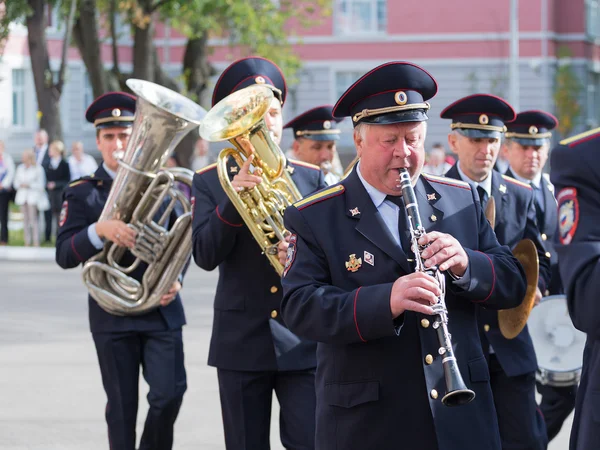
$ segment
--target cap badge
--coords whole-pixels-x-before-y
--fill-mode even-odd
[[[479,123],[483,125],[487,125],[489,122],[489,117],[485,114],[481,114],[479,117]]]
[[[536,135],[538,133],[538,129],[537,127],[532,125],[532,126],[529,127],[529,134],[534,135]]]
[[[113,109],[111,113],[113,117],[120,117],[121,115],[121,110],[117,108]]]
[[[266,81],[265,81],[264,77],[260,76],[257,76],[255,79],[255,83],[258,84],[265,84]]]
[[[399,105],[401,105],[401,106],[406,104],[408,100],[406,93],[403,91],[397,91],[394,97],[395,102]]]
[[[362,265],[362,258],[356,258],[356,254],[353,254],[349,255],[349,261],[345,262],[345,265],[348,271],[352,272],[356,272]]]
[[[323,128],[327,130],[331,128],[331,122],[328,120],[327,120],[323,122]]]

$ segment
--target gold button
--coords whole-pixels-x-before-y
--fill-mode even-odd
[[[437,390],[433,389],[432,389],[430,393],[431,398],[435,400],[436,399],[438,398],[438,394]]]
[[[426,355],[425,360],[426,364],[428,365],[432,364],[433,360],[433,356],[431,354],[427,354],[429,355]]]
[[[551,258],[551,253],[550,252],[546,252],[545,255],[547,258]]]
[[[278,288],[277,286],[273,286],[270,288],[270,292],[274,294],[274,293],[278,292]]]
[[[546,234],[542,234],[541,237],[543,241],[546,241],[547,240],[547,236]]]
[[[276,310],[272,310],[271,313],[271,318],[275,319],[278,315],[277,311]]]
[[[424,328],[428,328],[430,324],[429,320],[424,318],[424,319],[421,320],[421,326]]]
[[[490,326],[489,324],[485,324],[484,327],[485,332],[488,332],[490,330]]]

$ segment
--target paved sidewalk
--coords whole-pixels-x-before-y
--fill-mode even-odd
[[[38,261],[54,261],[55,257],[55,249],[52,247],[24,247],[0,246],[0,261],[29,261],[33,262]]]

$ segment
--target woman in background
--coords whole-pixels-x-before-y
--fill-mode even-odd
[[[23,216],[24,236],[25,246],[31,246],[32,242],[35,247],[39,247],[40,240],[38,222],[38,212],[48,209],[48,199],[45,190],[46,177],[42,166],[36,163],[36,159],[33,150],[27,148],[22,155],[22,163],[17,167],[14,179],[13,185],[16,190],[15,204],[19,206]]]
[[[12,186],[15,173],[15,165],[11,156],[5,152],[5,146],[3,141],[0,141],[0,245],[7,245],[8,241],[8,225],[9,205],[12,195],[13,188]]]
[[[65,147],[62,141],[56,140],[50,143],[48,151],[49,151],[50,162],[46,174],[47,181],[46,186],[50,202],[50,206],[52,213],[52,221],[54,225],[51,229],[51,234],[56,235],[58,228],[58,224],[62,202],[62,196],[64,188],[70,183],[70,170],[69,165],[65,158]]]

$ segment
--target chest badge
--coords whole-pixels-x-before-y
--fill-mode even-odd
[[[287,166],[286,169],[291,176],[293,174],[295,169],[291,166]]]
[[[238,167],[236,166],[231,166],[230,169],[230,173],[235,174],[239,173],[238,172]]]
[[[358,207],[356,207],[354,208],[349,210],[353,218],[354,217],[358,215],[360,215],[360,211],[359,211]]]
[[[365,263],[370,265],[373,266],[374,266],[374,255],[369,252],[365,251],[364,252],[364,259]]]
[[[436,194],[434,193],[430,193],[432,194],[427,194],[427,200],[430,201],[435,201],[436,199]]]
[[[503,194],[505,194],[507,190],[507,189],[506,185],[502,184],[499,187],[499,191]]]
[[[362,258],[356,258],[356,254],[353,254],[349,255],[349,261],[345,262],[345,265],[348,271],[352,272],[356,272],[362,265]]]

